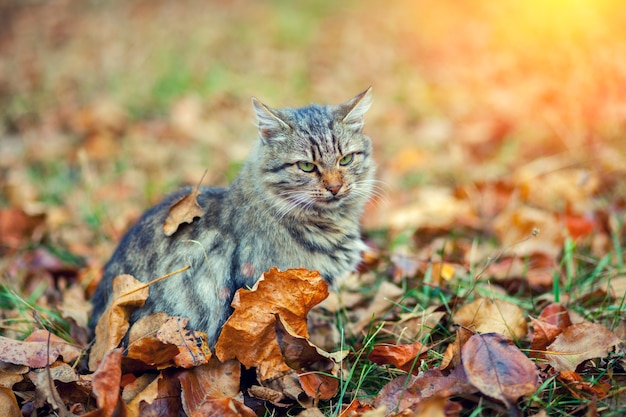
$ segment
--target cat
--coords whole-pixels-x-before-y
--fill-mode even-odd
[[[222,326],[232,311],[230,305],[236,289],[253,286],[263,272],[275,266],[282,270],[299,267],[318,271],[330,285],[356,268],[365,245],[361,239],[359,221],[367,201],[373,193],[375,165],[373,160],[371,139],[363,133],[364,115],[372,101],[371,87],[341,105],[311,105],[300,108],[272,109],[253,97],[252,102],[256,113],[259,139],[236,179],[228,188],[200,188],[197,200],[204,212],[202,216],[180,226],[172,236],[165,236],[163,225],[171,206],[193,190],[188,187],[173,193],[147,212],[126,234],[104,268],[103,275],[92,299],[93,312],[89,326],[92,336],[96,324],[111,300],[113,278],[121,274],[130,274],[145,283],[189,265],[189,269],[152,285],[145,305],[131,313],[131,324],[147,314],[163,311],[170,315],[190,318],[188,328],[206,332],[210,346],[214,346]]]

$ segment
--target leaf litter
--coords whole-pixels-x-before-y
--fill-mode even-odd
[[[154,94],[148,80],[167,85],[167,73],[138,69],[127,46],[137,43],[118,27],[131,16],[143,27],[141,42],[148,50],[159,42],[182,55],[193,46],[186,36],[165,37],[162,8],[133,5],[94,10],[69,2],[59,5],[2,6],[8,17],[0,81],[0,103],[12,103],[1,117],[0,202],[0,268],[2,272],[2,334],[0,354],[0,415],[111,415],[188,414],[250,415],[271,406],[277,414],[321,415],[330,409],[342,415],[466,415],[479,404],[502,416],[516,410],[528,415],[546,413],[554,393],[580,400],[554,413],[592,415],[602,399],[615,398],[601,406],[623,411],[624,359],[624,213],[626,203],[622,97],[610,93],[623,82],[622,44],[606,34],[623,32],[622,14],[612,12],[608,1],[586,16],[603,18],[587,22],[579,15],[546,25],[537,48],[521,26],[530,19],[525,3],[475,7],[444,1],[425,4],[367,5],[348,11],[333,10],[313,38],[284,36],[298,22],[285,26],[267,5],[242,10],[225,3],[208,26],[193,4],[181,11],[179,31],[194,29],[193,39],[211,38],[195,56],[220,56],[227,73],[241,74],[235,86],[227,76],[212,94],[181,92],[159,121],[142,115],[141,103],[154,100],[86,91],[97,75],[79,68],[69,51],[100,59],[128,51],[122,72],[115,72],[115,59],[103,70],[108,79],[125,80]],[[400,70],[376,80],[378,114],[368,123],[388,197],[368,206],[363,221],[376,256],[366,255],[352,286],[313,308],[317,316],[337,321],[341,333],[317,339],[306,312],[292,306],[282,310],[252,297],[242,304],[254,317],[241,313],[239,327],[259,319],[262,331],[247,325],[246,346],[238,346],[237,358],[221,362],[210,351],[202,334],[187,329],[183,318],[158,315],[128,330],[126,314],[142,301],[120,299],[91,352],[97,359],[89,370],[86,365],[85,304],[99,277],[98,270],[125,228],[174,183],[195,183],[208,165],[209,184],[220,184],[249,148],[243,104],[254,84],[279,102],[293,100],[288,73],[297,73],[298,95],[318,99],[340,89],[352,89],[386,67]],[[243,25],[259,32],[258,39],[293,38],[306,58],[289,49],[256,48],[239,41],[242,52],[232,52],[232,28]],[[202,216],[197,187],[171,208],[163,233],[169,234]],[[257,71],[251,80],[239,69],[240,54],[250,68],[267,68],[267,62],[281,63],[268,78]],[[208,67],[195,60],[188,80],[203,79]],[[574,25],[573,45],[557,36],[567,23]],[[123,352],[116,347],[127,332],[131,343]],[[67,259],[73,253],[86,257],[86,265]],[[531,394],[535,375],[545,391]],[[286,88],[273,88],[272,79],[284,79]],[[229,342],[220,348],[221,355],[232,354]],[[567,244],[583,250],[569,257]],[[392,55],[388,41],[400,36]],[[494,34],[494,41],[484,42],[484,33]],[[103,31],[105,43],[90,28]],[[51,66],[63,79],[45,72]],[[35,309],[42,323],[29,318]],[[288,295],[294,287],[275,289]],[[352,59],[342,51],[359,51]],[[269,361],[253,357],[260,351]]]

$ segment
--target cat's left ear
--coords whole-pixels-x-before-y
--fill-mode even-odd
[[[280,116],[276,110],[272,109],[253,97],[252,102],[257,116],[259,133],[261,140],[266,144],[269,142],[282,139],[287,132],[291,129],[289,125],[279,117]]]
[[[369,88],[346,102],[337,106],[337,114],[344,125],[354,130],[359,131],[363,128],[364,122],[364,115],[371,105],[372,101],[372,87],[370,86]]]

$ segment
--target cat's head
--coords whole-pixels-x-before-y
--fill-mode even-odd
[[[258,120],[260,143],[257,157],[264,187],[277,199],[274,205],[279,215],[304,213],[309,210],[333,210],[343,206],[362,207],[371,194],[375,167],[371,154],[372,147],[370,138],[362,133],[365,113],[371,105],[371,87],[344,103],[335,106],[325,105],[314,105],[293,109],[273,109],[253,98],[253,102]]]

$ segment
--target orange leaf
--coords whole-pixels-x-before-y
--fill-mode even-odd
[[[188,416],[198,412],[204,402],[217,399],[230,398],[237,396],[240,389],[240,365],[239,361],[231,360],[224,363],[219,362],[216,358],[212,358],[209,363],[187,370],[181,371],[178,375],[182,390],[182,406]]]
[[[380,365],[391,364],[405,371],[417,373],[419,369],[418,363],[414,360],[425,355],[428,348],[419,342],[416,342],[411,344],[397,345],[380,345],[373,348],[368,357],[370,361]]]
[[[171,206],[163,226],[163,230],[166,236],[170,236],[174,234],[182,223],[192,223],[195,218],[200,217],[204,214],[204,209],[198,204],[197,199],[200,193],[200,188],[195,188],[190,193],[183,197]]]
[[[277,339],[275,327],[277,313],[297,336],[308,337],[306,318],[309,310],[328,296],[327,284],[318,272],[301,269],[293,269],[282,272],[274,268],[264,274],[251,290],[241,289],[236,292],[232,305],[235,310],[224,326],[215,348],[216,355],[222,361],[236,358],[247,367],[256,367],[262,380],[273,378],[290,370],[284,361]]]
[[[121,362],[122,349],[113,349],[104,356],[93,376],[93,392],[95,395],[99,413],[98,415],[104,417],[112,417],[118,405],[118,401],[123,407],[123,401],[120,401]]]
[[[462,356],[463,366],[470,382],[484,394],[504,402],[508,407],[512,407],[520,397],[534,393],[538,384],[538,376],[535,364],[514,345],[509,339],[498,333],[475,334],[466,342],[462,349]]]
[[[333,398],[337,392],[339,387],[339,380],[336,378],[331,376],[318,373],[304,373],[298,375],[302,388],[307,395],[312,398],[326,400]]]

